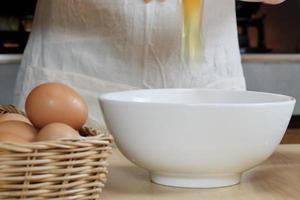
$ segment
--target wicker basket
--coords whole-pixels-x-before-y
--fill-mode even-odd
[[[26,144],[16,144],[8,142],[0,143],[0,200],[7,200],[18,199],[35,200],[95,200],[100,198],[102,189],[106,181],[107,172],[107,158],[111,151],[112,137],[107,133],[106,129],[98,130],[86,127],[79,131],[82,135],[91,136],[81,139],[56,141],[38,142]],[[10,104],[9,106],[0,106],[0,113],[18,113],[25,114]]]

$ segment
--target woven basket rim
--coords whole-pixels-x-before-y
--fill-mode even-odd
[[[114,138],[110,135],[105,136],[103,135],[96,135],[98,136],[93,136],[83,137],[83,136],[79,138],[69,139],[49,140],[47,141],[35,141],[26,143],[16,142],[4,141],[0,141],[0,147],[1,149],[1,144],[13,144],[21,146],[31,146],[35,144],[39,145],[44,144],[49,144],[54,143],[52,144],[59,143],[65,143],[76,142],[91,141],[95,141],[93,140],[99,141],[100,138],[102,142],[103,141],[112,141],[113,139]]]
[[[112,144],[114,140],[112,136],[108,131],[106,127],[103,126],[99,129],[92,127],[86,126],[86,125],[80,129],[79,132],[84,132],[86,131],[96,133],[95,135],[86,136],[82,136],[78,138],[70,139],[64,139],[44,141],[36,141],[25,143],[5,141],[0,141],[0,151],[3,150],[15,151],[20,152],[31,152],[35,149],[47,146],[49,146],[49,148],[58,147],[62,148],[62,149],[66,148],[66,149],[70,148],[76,144],[79,145],[85,145],[82,143],[99,144],[108,145]],[[0,105],[0,113],[14,113],[21,114],[25,116],[25,113],[14,106],[15,105],[10,104],[8,105]]]

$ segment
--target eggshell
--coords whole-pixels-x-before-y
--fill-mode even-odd
[[[20,138],[18,134],[6,133],[1,133],[0,136],[0,142],[6,142],[21,143],[27,143],[29,142],[25,139],[21,137]]]
[[[35,127],[41,128],[48,124],[56,122],[61,123],[67,124],[75,129],[80,129],[86,121],[88,116],[88,109],[86,104],[82,96],[74,90],[68,86],[60,83],[47,83],[40,85],[33,89],[26,99],[25,108],[28,117]]]
[[[31,125],[32,125],[28,118],[20,114],[12,113],[5,113],[7,114],[0,115],[0,123],[7,121],[19,121],[27,123]]]
[[[52,123],[45,126],[45,127],[40,130],[36,138],[36,141],[45,141],[52,140],[69,139],[73,139],[80,138],[80,136],[78,132],[76,130],[69,126],[65,124],[59,123]]]
[[[30,125],[27,123],[19,121],[8,121],[0,123],[0,136],[3,132],[3,134],[11,134],[15,136],[30,142],[34,141],[35,137],[36,137],[37,131],[32,125]]]

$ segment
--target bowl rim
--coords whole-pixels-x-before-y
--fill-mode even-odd
[[[227,106],[231,107],[238,106],[263,106],[274,105],[291,104],[295,104],[296,100],[294,97],[286,95],[274,93],[245,90],[235,90],[213,89],[190,88],[189,88],[164,88],[160,89],[137,89],[121,91],[105,93],[99,96],[98,97],[99,102],[113,102],[117,103],[136,104],[160,105],[164,105],[189,106]],[[282,100],[274,101],[252,102],[247,102],[225,103],[195,103],[163,102],[155,101],[151,102],[141,101],[136,101],[125,99],[119,99],[113,98],[113,96],[123,94],[130,92],[139,92],[148,91],[146,92],[155,91],[192,91],[215,92],[224,92],[245,93],[266,95],[270,97],[282,98]]]

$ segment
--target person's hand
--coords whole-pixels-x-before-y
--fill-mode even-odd
[[[241,1],[254,2],[262,2],[268,4],[279,4],[284,2],[286,0],[243,0]]]
[[[264,0],[264,3],[271,4],[279,4],[284,2],[286,0]]]
[[[149,3],[150,2],[154,0],[144,0],[145,3]],[[160,2],[166,1],[164,0],[156,0]]]

